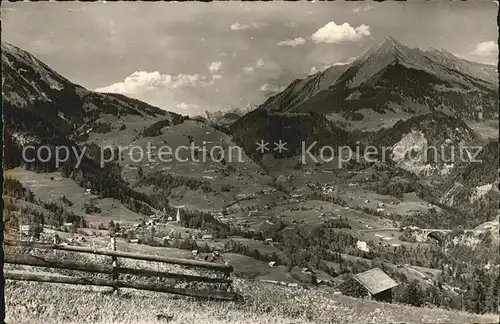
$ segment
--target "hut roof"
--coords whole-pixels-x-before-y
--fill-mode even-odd
[[[388,289],[398,286],[398,283],[395,281],[380,269],[378,268],[373,268],[373,269],[354,275],[353,278],[355,280],[368,290],[372,294],[377,294]]]

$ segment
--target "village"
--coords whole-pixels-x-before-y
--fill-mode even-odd
[[[400,275],[417,280],[423,287],[432,286],[441,275],[442,270],[415,266],[404,262],[384,262],[385,267],[362,256],[381,249],[414,248],[427,248],[430,242],[438,241],[440,234],[431,234],[430,229],[421,229],[416,226],[402,227],[388,217],[393,213],[405,213],[417,208],[426,209],[435,207],[419,200],[404,202],[400,199],[367,191],[360,179],[352,178],[358,175],[365,177],[364,173],[352,173],[352,177],[333,173],[321,174],[317,168],[288,172],[275,176],[275,185],[269,185],[227,196],[221,208],[206,210],[214,219],[222,225],[238,229],[238,234],[230,234],[222,237],[209,228],[186,227],[188,222],[183,219],[184,211],[192,206],[188,200],[172,200],[171,211],[155,210],[145,215],[128,213],[122,217],[115,211],[112,217],[102,211],[106,208],[113,208],[117,203],[100,202],[98,195],[88,188],[83,188],[83,205],[88,221],[86,226],[79,228],[68,222],[59,227],[44,226],[38,238],[42,242],[106,249],[111,248],[110,241],[113,236],[116,240],[116,250],[181,258],[232,265],[237,277],[283,286],[326,290],[334,294],[351,294],[344,282],[352,282],[354,276],[376,268],[397,282]],[[287,266],[283,260],[287,259],[282,243],[272,235],[281,227],[285,233],[296,228],[318,227],[333,228],[340,233],[348,233],[357,239],[347,253],[341,253],[341,261],[326,261],[328,270],[312,266],[299,265]],[[64,192],[75,190],[70,183],[58,177],[50,180],[40,178],[39,183],[45,181],[55,189]],[[34,230],[27,225],[21,225],[22,239],[29,239]],[[62,195],[58,200],[64,204],[66,200]],[[450,292],[456,289],[445,285]],[[44,191],[37,191],[36,195],[42,195]],[[300,177],[293,173],[303,173]]]
[[[350,296],[380,300],[390,300],[391,290],[398,285],[380,269],[376,268],[350,276],[332,277],[323,271],[309,267],[293,267],[289,269],[274,260],[264,261],[248,258],[242,261],[240,255],[225,251],[234,242],[255,247],[261,253],[282,255],[282,253],[272,238],[265,237],[260,241],[254,238],[249,240],[238,237],[230,237],[226,239],[217,239],[210,232],[182,227],[182,209],[186,206],[177,206],[175,214],[169,215],[165,211],[160,211],[147,217],[139,218],[135,221],[113,222],[106,224],[91,225],[86,228],[77,228],[71,223],[65,223],[59,229],[45,225],[39,234],[37,241],[56,244],[79,246],[87,246],[95,248],[110,248],[109,242],[112,237],[116,237],[118,248],[127,251],[138,251],[163,255],[174,255],[190,259],[235,265],[235,274],[245,277],[253,271],[257,271],[256,279],[265,283],[291,287],[318,288],[327,289],[334,294],[344,294]],[[241,223],[242,228],[255,228],[265,232],[266,228],[272,228],[278,220],[290,218],[268,216],[265,221],[266,214],[270,209],[269,205],[245,212],[245,221]],[[340,208],[322,211],[321,207],[309,208],[286,208],[288,212],[302,212],[315,209],[319,221],[324,224],[330,221],[343,221],[348,220],[340,214],[353,211],[348,208]],[[213,216],[221,222],[236,222],[238,211],[229,208],[212,212]],[[423,280],[432,282],[432,277],[407,265],[393,265],[392,268],[412,273]],[[35,240],[33,228],[29,225],[21,225],[20,230],[20,240]],[[370,248],[365,241],[359,240],[357,246],[358,250],[369,252]],[[305,224],[305,219],[290,219],[290,225]],[[183,240],[192,242],[197,247],[191,249],[187,246],[182,246]],[[276,192],[270,190],[262,193],[266,195]],[[360,286],[365,292],[360,294]],[[247,269],[250,263],[253,270]],[[294,201],[290,198],[289,203]],[[383,208],[383,204],[378,205]]]

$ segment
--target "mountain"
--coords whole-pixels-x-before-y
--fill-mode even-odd
[[[326,89],[335,83],[340,76],[347,69],[347,64],[343,64],[339,65],[335,65],[331,66],[325,70],[313,74],[303,79],[296,79],[283,91],[267,99],[259,108],[269,111],[286,111],[290,109],[313,96],[319,92]]]
[[[236,146],[229,136],[206,123],[160,109],[140,101],[122,95],[93,92],[68,80],[29,53],[13,45],[2,42],[4,144],[4,167],[10,169],[22,166],[30,172],[54,173],[60,171],[65,178],[71,178],[80,186],[94,190],[102,197],[113,197],[136,211],[148,213],[146,208],[141,208],[141,204],[160,209],[169,208],[170,204],[182,204],[194,209],[215,209],[234,199],[234,195],[243,191],[251,193],[268,187],[269,177],[262,175],[263,171],[244,154],[234,150],[230,154],[229,149]],[[55,154],[56,147],[62,145],[84,153],[82,164],[76,169],[74,156],[57,168],[54,155],[48,162],[31,162],[21,161],[22,151],[27,145],[48,146]],[[112,161],[99,165],[106,146],[115,148]],[[161,146],[168,146],[172,153],[169,160],[162,160],[157,152]],[[222,147],[225,155],[220,161],[201,151],[212,154],[214,146]],[[189,146],[191,141],[199,147],[195,153],[201,158],[193,158],[191,150],[175,150],[180,147]],[[139,160],[128,151],[132,146],[143,152]],[[118,147],[125,149],[120,156],[116,152]],[[131,198],[142,201],[138,204],[131,203]],[[227,119],[237,117],[228,115],[223,117]]]
[[[498,216],[499,195],[499,175],[498,171],[499,155],[499,145],[498,140],[492,140],[484,145],[476,158],[477,162],[468,163],[456,168],[445,185],[442,195],[440,199],[440,203],[460,210],[473,212],[476,216],[478,224],[482,222],[488,221]]]
[[[394,162],[400,167],[421,174],[429,175],[435,173],[443,175],[449,171],[448,167],[458,162],[462,156],[459,151],[462,150],[478,136],[464,121],[440,112],[433,112],[428,114],[416,116],[405,120],[400,120],[390,127],[381,129],[370,133],[366,133],[361,136],[361,142],[366,146],[376,147],[379,152],[386,152],[385,161]],[[384,150],[390,148],[389,152]],[[463,156],[467,156],[465,152]]]
[[[123,179],[121,165],[111,161],[101,166],[96,154],[102,144],[92,140],[96,136],[120,137],[120,132],[124,133],[125,129],[122,124],[111,122],[120,118],[130,120],[137,119],[146,124],[164,120],[173,123],[182,123],[183,117],[123,96],[95,93],[71,82],[29,53],[13,45],[2,42],[2,80],[4,157],[3,166],[7,173],[20,166],[24,166],[23,176],[27,178],[33,177],[35,172],[54,180],[54,172],[59,173],[76,187],[84,187],[99,195],[100,199],[111,198],[115,203],[131,213],[150,213],[153,206],[161,207],[148,197],[131,187],[129,183]],[[51,155],[46,161],[42,161],[43,155],[38,159],[27,161],[36,154],[32,151],[27,151],[26,161],[21,159],[23,150],[31,144],[36,148],[47,147]],[[66,160],[57,165],[55,156],[58,146],[66,147],[71,154],[58,156]],[[62,221],[60,212],[65,208],[53,208],[60,214],[53,216]],[[51,201],[60,200],[60,194],[47,199]],[[77,169],[77,155],[82,157]],[[79,216],[87,213],[80,209]],[[55,191],[49,190],[49,195]]]
[[[7,131],[15,136],[17,128],[21,127],[24,133],[29,133],[32,138],[39,135],[39,128],[31,129],[26,125],[31,117],[43,123],[54,125],[66,136],[77,139],[77,141],[84,140],[89,129],[102,126],[100,120],[104,115],[120,116],[125,115],[131,115],[147,119],[168,119],[172,121],[181,119],[180,115],[168,112],[140,101],[116,94],[104,94],[93,92],[71,82],[50,68],[31,54],[13,45],[2,42],[2,74],[4,111]]]
[[[347,66],[321,72],[317,76],[328,81],[317,87],[311,87],[318,82],[314,76],[292,82],[288,88],[284,91],[269,99],[258,108],[271,111],[294,112],[314,112],[324,114],[338,114],[348,120],[363,120],[370,115],[369,110],[376,112],[381,118],[388,113],[413,116],[438,111],[460,118],[471,120],[498,119],[498,80],[496,67],[468,61],[458,58],[443,50],[434,50],[425,51],[415,48],[409,48],[389,37],[386,41],[370,49]],[[341,76],[336,75],[341,70]],[[332,76],[328,79],[325,75]]]
[[[286,143],[286,151],[280,153],[276,155],[280,157],[291,157],[299,154],[304,146],[309,147],[313,142],[317,142],[315,149],[310,152],[316,154],[318,149],[325,145],[330,145],[334,147],[354,144],[352,135],[321,115],[312,113],[293,114],[274,112],[268,112],[261,109],[257,109],[239,119],[230,126],[230,131],[233,137],[234,141],[244,148],[248,155],[259,161],[262,155],[256,149],[256,143],[263,141],[269,143],[269,151],[272,152],[274,148],[273,146],[280,141]]]
[[[222,111],[220,110],[212,112],[206,111],[205,114],[207,120],[211,122],[215,125],[219,127],[224,127],[222,128],[228,127],[237,120],[247,113],[252,111],[256,108],[250,105],[243,109],[233,107],[228,110]]]
[[[437,110],[424,109],[387,128],[370,132],[353,131],[319,111],[294,112],[296,108],[325,94],[349,92],[350,75],[362,81],[355,90],[382,94],[378,97],[383,103],[391,89],[392,76],[402,72],[435,77],[413,52],[393,42],[384,45],[349,65],[332,68],[289,86],[288,92],[267,101],[270,108],[260,107],[241,116],[239,111],[217,112],[205,119],[181,116],[124,96],[93,92],[68,80],[29,53],[10,44],[2,43],[4,136],[4,209],[7,231],[11,240],[18,236],[18,224],[51,226],[62,239],[70,238],[68,230],[89,238],[81,245],[108,244],[107,234],[115,233],[120,247],[139,253],[157,253],[198,259],[215,250],[236,269],[233,274],[261,280],[309,285],[324,279],[336,284],[348,279],[346,275],[364,271],[377,264],[399,281],[404,290],[414,278],[431,292],[428,303],[451,308],[465,307],[445,285],[480,293],[487,299],[497,274],[495,267],[479,278],[489,283],[480,287],[463,278],[486,264],[474,262],[475,251],[459,249],[450,245],[446,252],[460,257],[458,261],[448,258],[437,244],[409,242],[396,227],[405,222],[427,229],[456,226],[489,226],[498,205],[497,177],[498,141],[485,145],[482,164],[463,163],[452,167],[449,173],[427,178],[408,171],[410,165],[351,160],[344,164],[316,162],[298,163],[296,156],[306,144],[317,143],[312,153],[343,160],[347,155],[337,151],[338,146],[377,146],[402,147],[404,155],[413,155],[413,148],[424,148],[424,144],[457,147],[474,140],[475,134],[462,118]],[[72,155],[58,167],[53,161],[21,161],[22,151],[27,145],[46,146],[54,153],[61,144],[83,154],[80,166]],[[462,77],[475,69],[464,63],[456,68],[470,72],[444,74],[445,82],[465,88]],[[405,96],[417,89],[428,91],[427,79],[411,78],[411,87],[400,89]],[[486,93],[489,85],[485,77],[474,79],[474,86]],[[267,143],[268,154],[259,153],[256,146],[261,140]],[[181,223],[168,222],[180,207]],[[464,271],[439,276],[442,270],[459,268]],[[427,274],[413,272],[406,264],[419,266]],[[389,74],[391,60],[403,62]],[[277,152],[276,143],[287,143],[285,152]],[[280,107],[281,101],[295,106],[284,112]],[[452,66],[454,58],[447,57],[440,66]],[[312,276],[294,270],[309,267]],[[491,303],[475,311],[492,311]],[[370,76],[374,67],[379,66],[376,79]],[[443,289],[434,287],[434,282],[442,279]],[[356,71],[368,71],[366,81]],[[132,238],[138,238],[141,244],[126,243]],[[102,151],[107,145],[121,150]],[[102,156],[110,157],[112,151],[113,157],[101,164]],[[221,129],[214,120],[228,126]],[[73,224],[70,229],[63,225],[68,222]],[[332,150],[320,149],[327,144]],[[194,257],[191,250],[201,251]],[[190,151],[191,143],[198,147]]]
[[[400,64],[408,69],[419,70],[433,75],[445,81],[458,83],[467,86],[472,82],[477,82],[487,86],[498,82],[498,78],[495,74],[494,66],[471,62],[460,59],[445,51],[433,49],[426,51],[416,48],[410,48],[389,37],[382,43],[370,49],[353,62],[349,69],[356,70],[356,75],[352,77],[348,87],[352,88],[357,87],[366,82],[384,69],[391,65]]]

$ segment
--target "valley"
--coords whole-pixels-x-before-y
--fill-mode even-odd
[[[307,290],[311,294],[340,294],[339,286],[357,274],[377,266],[398,282],[393,301],[420,307],[436,307],[480,313],[494,313],[498,294],[498,182],[498,125],[489,121],[498,117],[498,81],[491,67],[465,61],[445,53],[410,49],[390,38],[347,65],[337,66],[295,81],[284,90],[249,112],[219,116],[182,116],[124,96],[90,91],[69,81],[24,50],[2,41],[2,59],[4,83],[4,188],[5,239],[17,240],[20,225],[34,226],[30,236],[51,242],[56,237],[67,244],[106,247],[115,235],[118,250],[232,264],[237,278]],[[344,152],[336,152],[330,162],[300,161],[301,143],[315,143],[352,149],[359,146],[390,149],[374,154],[376,162],[358,153],[341,164]],[[56,168],[54,160],[25,162],[20,154],[27,145],[50,147],[66,144],[85,154],[80,167],[72,156]],[[481,146],[480,163],[453,157],[443,162],[448,155],[472,143]],[[256,152],[257,141],[287,142],[286,152]],[[431,146],[443,148],[434,161],[413,161],[412,154],[422,155]],[[163,161],[157,157],[161,146],[175,150],[175,156]],[[414,288],[422,301],[416,303],[406,292]],[[219,158],[200,158],[206,152],[217,152]],[[132,148],[141,153],[142,159],[131,154]],[[320,150],[315,148],[310,154],[318,157]]]

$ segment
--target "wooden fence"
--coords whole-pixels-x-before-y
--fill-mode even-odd
[[[232,281],[229,276],[233,271],[232,266],[228,265],[195,260],[160,256],[148,255],[118,251],[114,250],[96,249],[86,247],[19,241],[4,242],[5,245],[38,249],[58,250],[108,256],[112,257],[113,263],[109,265],[105,264],[96,264],[68,261],[27,254],[11,253],[5,253],[4,262],[8,264],[12,264],[81,271],[91,273],[106,274],[111,276],[110,280],[106,279],[86,277],[64,276],[55,274],[29,273],[4,270],[5,279],[73,284],[82,285],[109,286],[116,290],[120,288],[128,288],[169,293],[188,296],[224,300],[234,300],[236,295],[232,290]],[[178,265],[189,268],[199,268],[213,271],[222,275],[221,277],[208,277],[202,276],[123,267],[119,265],[118,258],[124,258]],[[120,274],[148,277],[166,278],[184,282],[198,282],[216,284],[220,289],[202,290],[194,290],[164,286],[160,284],[142,284],[134,282],[128,282],[120,279]]]

